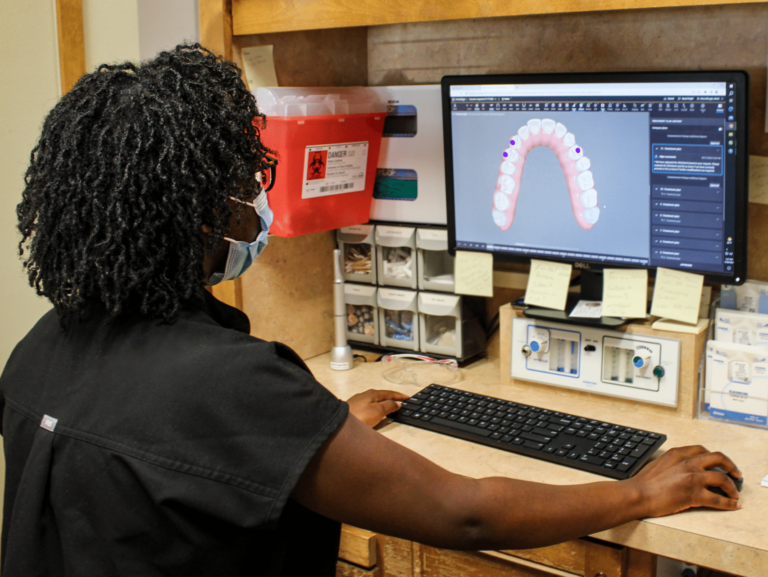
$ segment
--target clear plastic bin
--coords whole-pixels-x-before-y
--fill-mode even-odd
[[[435,290],[453,293],[455,288],[454,265],[454,258],[448,251],[448,237],[447,230],[433,229],[417,229],[416,235],[418,277],[418,289],[423,290]]]
[[[377,301],[379,309],[380,344],[384,346],[400,348],[409,350],[418,351],[420,342],[417,297],[418,293],[414,291],[379,287],[377,295]]]
[[[345,300],[347,319],[347,339],[377,345],[379,344],[379,324],[377,298],[377,287],[368,285],[361,285],[349,283],[345,283]]]
[[[374,225],[359,225],[341,228],[337,232],[337,242],[342,253],[344,268],[343,276],[346,281],[375,284],[377,280],[376,253],[374,245]]]
[[[418,288],[417,265],[416,260],[415,227],[386,226],[378,225],[375,232],[375,240],[377,251],[377,276],[379,285],[403,287],[414,289]]]
[[[486,341],[482,320],[483,304],[482,299],[437,293],[420,292],[418,298],[419,320],[421,340],[420,345],[421,352],[439,354],[464,359],[479,353],[485,349]]]

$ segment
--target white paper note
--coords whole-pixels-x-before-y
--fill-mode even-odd
[[[489,253],[462,251],[457,251],[454,264],[455,284],[455,293],[459,294],[485,296],[489,297],[493,296],[493,255]]]
[[[692,324],[696,323],[698,319],[704,277],[701,275],[663,268],[658,268],[655,284],[651,314],[657,316]]]
[[[567,298],[572,269],[572,265],[532,259],[531,264],[528,283],[525,296],[525,304],[559,310],[564,310]]]
[[[647,313],[647,269],[604,269],[603,274],[603,315],[608,317],[631,318],[645,318]]]
[[[273,45],[242,48],[242,53],[243,63],[247,81],[250,90],[253,91],[260,87],[273,87],[278,86],[273,55]]]

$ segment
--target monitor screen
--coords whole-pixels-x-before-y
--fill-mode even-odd
[[[506,260],[548,259],[579,263],[584,268],[663,267],[705,274],[712,282],[742,283],[746,272],[747,142],[748,78],[744,72],[694,72],[686,73],[632,73],[448,76],[442,82],[449,230],[449,243],[452,250],[486,251]]]

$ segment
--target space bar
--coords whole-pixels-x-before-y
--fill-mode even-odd
[[[449,420],[443,418],[435,417],[429,422],[450,428],[467,432],[478,436],[487,437],[493,432],[487,430]]]

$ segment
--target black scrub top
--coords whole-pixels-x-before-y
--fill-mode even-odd
[[[148,576],[334,575],[340,525],[310,511],[289,498],[310,458],[347,417],[349,407],[320,385],[297,355],[285,345],[251,338],[247,316],[206,294],[199,306],[186,308],[175,323],[163,325],[140,317],[116,321],[96,306],[86,319],[62,329],[54,312],[47,313],[15,348],[0,379],[0,404],[6,463],[6,477],[1,560],[3,577],[140,575]]]

